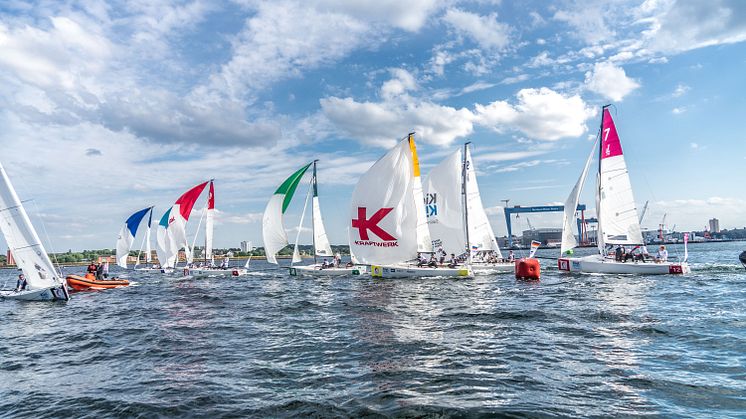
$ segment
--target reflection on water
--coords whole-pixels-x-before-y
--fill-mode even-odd
[[[542,281],[530,283],[517,281],[507,275],[471,279],[375,280],[359,277],[314,279],[288,277],[287,270],[254,260],[251,275],[238,278],[168,278],[130,273],[139,286],[102,292],[78,293],[67,304],[34,304],[0,301],[0,412],[9,416],[196,416],[358,416],[376,414],[406,416],[441,415],[583,415],[740,416],[746,409],[746,309],[746,273],[737,263],[742,243],[691,245],[692,275],[686,277],[578,276],[560,274],[549,260],[544,262]],[[15,271],[0,271],[0,282],[13,278]]]

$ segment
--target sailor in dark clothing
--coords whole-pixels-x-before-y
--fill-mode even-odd
[[[95,271],[96,279],[99,280],[104,280],[104,275],[103,277],[104,271],[104,266],[103,264],[99,264],[96,269]]]
[[[16,292],[21,291],[26,289],[28,284],[24,274],[22,272],[18,277],[16,289],[15,290]]]
[[[91,262],[88,266],[87,269],[87,273],[94,274],[95,276],[97,268],[97,267],[95,263]]]

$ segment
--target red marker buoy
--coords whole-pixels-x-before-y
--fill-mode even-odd
[[[541,271],[540,264],[538,260],[534,258],[521,258],[515,262],[515,275],[516,279],[529,280],[539,280]]]

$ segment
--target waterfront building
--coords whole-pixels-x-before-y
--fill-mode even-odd
[[[240,244],[240,251],[243,252],[250,252],[254,250],[253,243],[250,241],[241,241]]]
[[[712,233],[719,233],[720,231],[719,224],[719,220],[716,218],[714,218],[709,220],[709,232]]]

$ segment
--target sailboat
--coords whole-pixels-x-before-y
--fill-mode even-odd
[[[26,290],[0,290],[0,297],[19,300],[34,301],[40,301],[69,300],[69,294],[65,281],[53,265],[30,220],[2,164],[0,164],[0,228],[17,265],[22,271],[27,283]]]
[[[179,251],[183,248],[185,252],[187,261],[192,261],[192,252],[188,243],[186,233],[186,224],[189,218],[195,203],[204,189],[211,181],[207,181],[192,188],[183,194],[180,198],[176,200],[175,204],[167,210],[161,218],[158,224],[156,238],[157,243],[156,250],[160,266],[161,272],[168,273],[173,271],[178,261]]]
[[[267,262],[275,264],[278,264],[276,257],[278,252],[288,245],[288,238],[283,223],[283,217],[304,174],[313,163],[311,162],[296,171],[281,184],[270,199],[263,214],[262,233],[265,253]],[[300,255],[293,253],[294,262],[300,262]]]
[[[200,218],[199,222],[192,246],[194,248],[203,217],[205,218],[205,234],[204,261],[199,265],[195,267],[193,266],[189,268],[189,273],[196,276],[202,275],[217,276],[242,276],[248,273],[247,267],[242,268],[229,266],[229,260],[226,256],[221,266],[216,266],[214,261],[213,250],[214,223],[215,203],[214,181],[212,179],[210,183],[207,204],[205,210]],[[190,259],[187,263],[192,264],[194,259]]]
[[[439,276],[452,277],[471,277],[472,273],[468,265],[460,267],[421,267],[411,263],[422,253],[432,253],[432,243],[426,217],[420,172],[413,132],[407,136],[373,165],[359,180],[353,192],[351,203],[351,228],[349,232],[350,250],[360,262],[371,265],[371,273],[372,277],[395,278],[406,278]]]
[[[514,262],[504,260],[483,206],[468,141],[462,150],[458,150],[432,169],[428,178],[425,199],[426,212],[429,228],[433,238],[433,246],[437,251],[458,256],[470,251],[472,269],[475,275],[480,275],[504,272],[514,272],[515,266]]]
[[[136,269],[139,264],[143,246],[146,248],[145,255],[145,261],[149,263],[151,261],[150,240],[150,235],[152,219],[152,211],[154,207],[152,206],[138,211],[131,215],[126,221],[119,234],[116,246],[116,255],[117,265],[124,269],[128,269],[127,260],[140,225],[145,216],[149,215],[146,233],[137,256],[137,261],[133,268]]]
[[[323,222],[318,195],[317,168],[317,160],[313,160],[312,176],[310,185],[297,233],[291,265],[289,272],[291,276],[301,275],[318,277],[319,276],[331,276],[358,275],[366,267],[358,266],[352,266],[346,267],[317,262],[317,257],[321,257],[334,259],[334,255],[327,236]],[[294,263],[300,262],[301,258],[299,252],[298,245],[309,196],[312,200],[312,226],[314,257],[314,263],[310,265],[300,266],[294,266]]]
[[[601,128],[582,173],[564,205],[561,257],[557,259],[559,271],[589,273],[632,274],[682,274],[691,272],[685,259],[680,262],[652,261],[643,256],[642,260],[622,262],[607,254],[606,245],[637,246],[644,250],[644,244],[629,176],[620,141],[613,119],[608,109],[610,105],[602,106]],[[599,159],[596,195],[596,207],[598,223],[597,240],[599,254],[582,257],[572,257],[573,250],[578,244],[573,233],[573,225],[578,201],[593,158],[597,152]],[[600,148],[595,149],[600,142]]]

